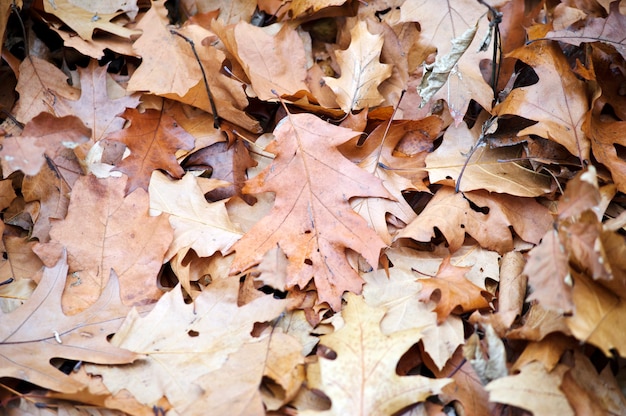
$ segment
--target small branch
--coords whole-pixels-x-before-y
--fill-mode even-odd
[[[220,126],[220,120],[214,100],[213,96],[210,89],[204,68],[195,47],[195,44],[193,40],[185,36],[177,31],[172,29],[169,33],[176,35],[180,37],[189,43],[198,64],[200,68],[205,86],[206,92],[207,92],[213,115],[214,123],[214,127],[219,130]]]

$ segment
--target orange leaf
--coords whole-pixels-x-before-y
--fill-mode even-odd
[[[175,178],[180,178],[184,175],[184,171],[175,157],[175,153],[178,149],[191,150],[194,145],[194,137],[178,126],[173,118],[161,111],[149,109],[142,113],[135,109],[127,109],[124,114],[125,118],[131,122],[130,127],[112,134],[106,138],[110,140],[116,140],[126,144],[131,151],[131,155],[118,164],[117,169],[129,177],[126,192],[130,193],[139,188],[148,189],[149,182],[153,171],[159,169],[166,171]]]
[[[442,262],[435,278],[432,278],[420,280],[423,286],[419,296],[420,300],[425,301],[434,300],[437,305],[434,310],[437,314],[439,324],[443,323],[452,312],[456,310],[461,313],[489,307],[489,304],[483,295],[484,291],[466,278],[465,275],[472,267],[457,267],[450,264],[451,257],[447,256]]]
[[[231,269],[231,273],[238,273],[259,263],[263,255],[278,244],[289,259],[287,288],[298,286],[303,290],[313,277],[321,302],[327,302],[337,311],[341,306],[341,297],[344,291],[361,292],[362,280],[349,264],[346,257],[346,249],[351,249],[363,255],[370,265],[377,265],[380,251],[385,245],[374,231],[368,228],[364,220],[350,208],[349,199],[356,196],[369,197],[387,197],[388,193],[377,178],[356,166],[343,157],[336,147],[357,135],[351,130],[331,125],[310,114],[295,114],[283,119],[274,132],[276,139],[265,150],[277,154],[273,163],[261,173],[246,184],[244,193],[276,192],[276,202],[270,214],[257,223],[233,248],[237,253]]]

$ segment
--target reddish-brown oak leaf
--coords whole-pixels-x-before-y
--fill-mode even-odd
[[[124,198],[125,177],[100,179],[93,176],[83,176],[75,183],[66,219],[54,223],[50,232],[51,242],[35,247],[39,255],[53,249],[56,242],[67,248],[70,273],[63,296],[64,311],[73,312],[82,311],[94,303],[107,283],[112,268],[119,275],[122,301],[127,304],[140,304],[152,302],[163,294],[156,284],[156,277],[162,265],[165,254],[173,238],[173,232],[165,215],[149,216],[149,198],[145,190],[139,189]]]
[[[455,266],[450,263],[450,256],[447,256],[442,262],[435,278],[432,278],[420,280],[423,286],[420,295],[420,299],[424,301],[434,300],[437,304],[434,310],[437,314],[439,324],[443,323],[452,312],[456,310],[464,312],[485,308],[489,306],[487,299],[483,295],[483,289],[473,283],[464,276],[472,267],[459,267]]]
[[[119,141],[125,144],[131,150],[131,155],[123,160],[118,164],[116,169],[124,173],[129,177],[126,192],[130,193],[138,188],[148,189],[150,178],[154,170],[160,169],[165,171],[175,178],[180,178],[184,175],[184,171],[177,161],[175,153],[178,149],[191,150],[194,145],[194,137],[178,126],[174,119],[160,111],[154,110],[146,110],[143,114],[135,109],[127,109],[122,116],[131,122],[130,127],[108,136],[107,139]]]
[[[43,275],[37,287],[25,304],[8,315],[0,310],[0,318],[4,324],[0,328],[0,377],[11,377],[24,380],[42,387],[60,392],[71,393],[79,391],[83,385],[51,365],[50,359],[59,358],[103,364],[115,364],[130,363],[138,356],[134,353],[114,346],[108,342],[107,337],[118,329],[130,308],[120,303],[117,279],[114,274],[94,304],[86,311],[70,316],[65,315],[61,309],[60,297],[64,289],[68,268],[64,254],[55,266],[44,269]]]
[[[274,132],[276,139],[265,149],[277,155],[272,164],[245,185],[244,191],[249,193],[272,192],[276,194],[275,204],[270,214],[257,223],[232,249],[237,253],[231,269],[231,273],[238,273],[259,263],[263,255],[278,244],[289,259],[287,286],[304,288],[313,277],[318,293],[320,302],[328,302],[334,310],[340,310],[342,293],[346,291],[361,292],[362,280],[348,262],[346,256],[346,249],[351,249],[362,255],[370,265],[377,265],[380,251],[385,245],[379,236],[367,226],[366,222],[350,208],[349,199],[353,197],[390,197],[380,180],[345,159],[336,147],[355,136],[354,131],[329,124],[310,114],[295,114],[284,118]]]

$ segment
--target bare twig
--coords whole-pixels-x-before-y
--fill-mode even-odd
[[[214,127],[219,130],[220,126],[220,120],[214,100],[213,96],[210,89],[204,68],[195,47],[195,44],[193,40],[175,30],[171,29],[170,33],[178,36],[182,38],[189,43],[198,64],[200,68],[205,86],[208,96],[212,111],[214,123]]]

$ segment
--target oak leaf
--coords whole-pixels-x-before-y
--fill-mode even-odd
[[[168,27],[169,21],[167,17],[168,12],[163,2],[153,2],[151,8],[141,19],[136,28],[144,32],[133,44],[133,48],[142,59],[141,64],[132,75],[128,83],[128,91],[148,91],[155,94],[161,94],[172,93],[182,97],[199,81],[202,75],[189,46],[183,39],[170,33]]]
[[[238,279],[217,279],[201,292],[192,304],[186,304],[179,285],[159,300],[150,313],[143,317],[134,312],[129,313],[126,320],[111,341],[113,345],[143,354],[145,358],[128,367],[89,366],[89,372],[101,375],[106,386],[113,393],[126,389],[141,402],[152,406],[165,395],[175,409],[186,409],[190,404],[200,400],[207,391],[211,391],[215,379],[203,377],[224,368],[230,357],[245,345],[253,344],[266,338],[267,334],[258,339],[251,335],[255,322],[267,322],[279,316],[285,307],[285,301],[275,299],[271,296],[265,296],[241,307],[237,306]],[[204,405],[196,408],[193,414],[205,414]],[[258,374],[259,382],[262,374]]]
[[[362,415],[393,414],[412,404],[424,401],[429,396],[440,393],[442,388],[449,383],[450,379],[431,379],[421,376],[399,376],[396,372],[396,367],[401,356],[421,338],[420,329],[410,329],[385,336],[380,330],[380,322],[386,311],[382,308],[371,308],[359,297],[353,294],[346,294],[347,304],[341,312],[346,324],[336,332],[321,337],[321,344],[329,348],[338,356],[334,359],[320,357],[318,364],[322,379],[310,386],[323,391],[332,401],[331,410],[324,412],[303,411],[301,415],[326,414],[330,415],[345,414]]]
[[[29,56],[20,63],[19,72],[18,83],[15,89],[20,94],[20,98],[17,103],[13,111],[17,120],[25,124],[42,112],[53,112],[54,104],[59,97],[65,97],[71,99],[77,99],[80,91],[68,85],[67,81],[67,77],[62,71],[52,64],[35,56]]]
[[[590,143],[582,129],[583,122],[589,107],[588,87],[586,82],[578,78],[570,68],[567,59],[557,45],[552,43],[536,42],[513,51],[509,56],[519,59],[531,66],[539,78],[538,82],[532,85],[513,89],[504,101],[493,110],[500,116],[507,115],[516,115],[537,121],[537,123],[518,132],[518,136],[535,134],[554,141],[564,146],[573,155],[583,160],[589,159]],[[550,90],[550,94],[545,93]]]
[[[126,192],[130,193],[139,187],[147,191],[152,172],[159,169],[165,171],[175,178],[180,178],[184,175],[184,171],[177,161],[175,153],[178,149],[191,150],[194,146],[194,137],[178,126],[174,119],[161,111],[149,109],[142,113],[135,109],[127,109],[122,116],[131,122],[130,127],[116,132],[107,136],[107,139],[122,142],[130,149],[131,155],[123,160],[115,168],[129,177]]]
[[[502,147],[491,147],[488,143],[481,146],[471,153],[472,146],[478,145],[477,141],[481,131],[481,126],[478,122],[471,131],[463,121],[458,127],[450,126],[444,135],[442,145],[426,157],[426,165],[431,183],[445,182],[451,178],[456,182],[460,181],[460,190],[464,192],[481,189],[489,191],[525,197],[534,197],[543,195],[550,192],[551,177],[539,174],[515,161],[521,157],[521,149],[512,146]],[[464,166],[463,176],[459,179],[460,174]]]
[[[114,273],[95,303],[88,309],[81,313],[70,316],[64,314],[61,309],[60,297],[63,290],[68,268],[64,254],[55,267],[45,268],[41,279],[34,292],[24,305],[8,315],[0,310],[3,324],[0,330],[0,376],[18,378],[45,388],[66,393],[75,392],[82,388],[81,384],[51,365],[50,359],[59,358],[103,364],[118,364],[129,363],[138,358],[138,354],[113,346],[108,342],[107,337],[117,330],[129,308],[122,305],[119,298],[119,287]]]
[[[86,40],[91,40],[94,30],[100,30],[124,38],[129,38],[141,34],[140,30],[126,28],[121,25],[110,21],[124,12],[122,11],[114,11],[110,13],[100,13],[96,10],[87,10],[73,3],[69,0],[56,0],[53,2],[43,2],[45,12],[49,13],[57,17],[74,30],[82,38]]]
[[[234,28],[234,36],[237,47],[237,55],[240,62],[249,78],[254,91],[261,100],[275,100],[277,95],[293,94],[301,90],[309,91],[305,81],[307,74],[307,63],[302,39],[291,25],[273,25],[266,27],[257,27],[241,20]]]
[[[172,239],[172,231],[165,215],[153,217],[148,216],[149,198],[146,192],[141,189],[124,198],[125,178],[98,179],[90,175],[79,179],[74,185],[67,215],[63,220],[54,223],[50,232],[51,243],[41,244],[36,248],[37,253],[54,249],[54,243],[60,243],[67,248],[70,272],[63,298],[64,310],[74,312],[84,310],[96,300],[109,279],[109,272],[112,268],[119,275],[122,301],[127,304],[152,302],[160,297],[162,292],[156,285],[156,277],[161,267],[165,253]]]
[[[451,313],[460,308],[460,312],[468,312],[472,310],[480,309],[489,307],[489,303],[484,296],[484,290],[480,287],[474,284],[464,277],[471,267],[458,267],[451,264],[449,256],[444,258],[435,277],[421,280],[423,288],[420,294],[419,299],[423,301],[434,300],[436,304],[435,311],[438,317],[438,323],[443,323]]]
[[[224,253],[241,237],[242,233],[238,226],[231,223],[223,201],[208,203],[199,187],[193,174],[188,173],[179,181],[173,181],[160,172],[154,172],[149,188],[150,202],[150,208],[169,214],[169,220],[174,232],[174,238],[165,256],[166,261],[179,252],[193,249],[200,257],[209,257],[217,251]]]
[[[271,213],[262,219],[231,248],[237,252],[230,272],[238,273],[259,263],[263,255],[278,244],[289,260],[287,288],[298,286],[302,289],[313,279],[321,302],[328,302],[334,310],[340,310],[342,293],[346,291],[361,292],[362,280],[349,264],[345,254],[348,248],[362,254],[370,265],[377,265],[380,249],[385,245],[375,232],[368,227],[363,219],[350,208],[349,199],[356,196],[367,197],[388,197],[388,193],[378,179],[354,165],[342,156],[336,147],[355,136],[355,131],[331,125],[310,114],[289,115],[281,121],[274,132],[276,139],[264,150],[277,154],[273,163],[245,185],[244,193],[273,192],[277,195]]]
[[[110,96],[107,79],[111,77],[107,73],[108,65],[99,67],[97,61],[92,60],[87,68],[76,68],[80,78],[80,99],[72,100],[62,97],[55,103],[54,108],[58,116],[73,115],[81,119],[87,128],[91,128],[91,138],[93,142],[103,139],[106,135],[122,129],[125,123],[124,119],[118,116],[127,108],[135,108],[139,103],[139,94],[125,95],[115,98]]]
[[[442,5],[435,0],[419,0],[421,1],[404,2],[401,7],[400,22],[418,22],[420,26],[420,43],[427,47],[432,51],[437,50],[437,57],[449,54],[453,47],[453,39],[459,38],[467,29],[473,26],[478,22],[480,34],[486,29],[485,7],[478,3],[471,0],[461,0]],[[487,51],[483,52],[477,52],[483,36],[475,36],[466,53],[460,58],[456,67],[451,71],[446,88],[442,88],[434,98],[441,98],[447,101],[450,108],[450,112],[458,126],[462,120],[471,99],[476,100],[484,109],[490,109],[493,98],[493,93],[481,74],[479,63],[483,59],[491,59],[491,53]]]
[[[561,313],[571,313],[573,309],[572,294],[572,287],[573,283],[568,261],[568,255],[560,239],[559,233],[555,230],[549,230],[542,239],[541,243],[530,251],[530,257],[524,269],[524,273],[528,276],[532,292],[527,300],[538,300],[543,307]]]
[[[330,86],[337,96],[337,101],[344,112],[349,113],[353,110],[358,110],[379,105],[384,101],[384,97],[378,92],[378,87],[383,81],[391,76],[392,70],[392,65],[379,63],[379,59],[384,40],[381,35],[371,34],[367,28],[367,24],[363,21],[359,21],[351,30],[351,42],[348,50],[335,52],[341,69],[341,78],[323,77],[324,81]]]
[[[626,59],[626,42],[624,38],[624,34],[626,30],[626,16],[620,12],[620,1],[612,1],[609,7],[609,13],[606,18],[600,17],[589,16],[584,24],[579,29],[571,28],[550,31],[546,36],[546,38],[578,46],[584,42],[602,42],[614,46],[617,51]]]
[[[520,374],[500,378],[491,382],[485,387],[489,394],[490,401],[512,405],[529,411],[536,415],[555,415],[574,416],[574,413],[563,392],[559,387],[568,368],[564,365],[560,364],[550,372],[546,371],[542,363],[538,362],[532,362],[522,367]]]
[[[454,192],[450,187],[444,187],[439,190],[418,217],[399,233],[396,238],[411,238],[417,241],[430,241],[435,235],[433,228],[439,228],[448,242],[452,253],[462,246],[466,232],[475,239],[484,248],[496,251],[502,254],[513,249],[513,241],[509,226],[525,241],[537,244],[552,222],[552,218],[547,209],[532,199],[515,197],[507,195],[489,194],[483,191],[474,191],[463,194]],[[470,206],[470,200],[475,208]]]

